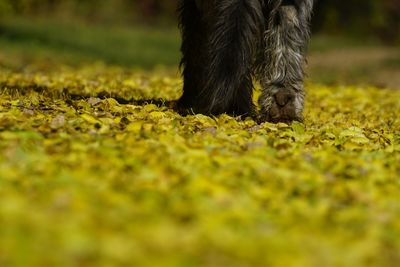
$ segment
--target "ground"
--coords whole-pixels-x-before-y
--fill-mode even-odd
[[[291,124],[258,124],[251,119],[194,115],[182,117],[171,108],[181,93],[182,82],[178,75],[179,39],[176,29],[133,28],[129,29],[60,24],[55,22],[20,19],[0,23],[0,267],[83,266],[139,266],[276,267],[326,267],[400,266],[400,119],[400,80],[399,48],[319,36],[312,37],[309,61],[305,122]]]
[[[223,266],[353,266],[397,266],[400,262],[400,181],[400,101],[400,91],[357,86],[325,86],[308,82],[305,123],[281,124],[257,123],[250,119],[233,118],[228,116],[208,117],[202,115],[180,116],[170,108],[181,92],[181,81],[176,72],[161,68],[151,71],[115,67],[99,64],[76,67],[47,65],[35,63],[18,68],[1,68],[0,77],[0,266],[8,266]]]

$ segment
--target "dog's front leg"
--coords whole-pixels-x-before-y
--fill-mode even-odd
[[[266,30],[264,38],[264,54],[261,72],[262,95],[259,100],[261,108],[261,121],[284,122],[289,123],[293,121],[303,121],[304,95],[304,84],[303,86],[304,72],[305,54],[309,38],[309,22],[312,12],[313,0],[279,0],[275,1],[269,1],[266,5]]]

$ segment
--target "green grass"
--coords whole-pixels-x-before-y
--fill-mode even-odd
[[[1,36],[0,41],[0,46],[20,52],[25,50],[25,54],[49,54],[68,63],[73,63],[77,61],[99,60],[109,64],[147,67],[157,65],[176,65],[179,60],[179,44],[180,38],[177,29],[166,28],[136,27],[131,28],[123,27],[90,26],[77,23],[62,23],[54,21],[36,19],[14,18],[1,22],[0,27]],[[310,50],[314,52],[324,52],[352,47],[376,47],[376,42],[370,41],[366,42],[355,39],[320,35],[312,39]]]
[[[111,27],[95,25],[83,25],[77,22],[57,22],[53,20],[20,18],[4,19],[0,24],[0,59],[4,67],[16,69],[35,61],[37,62],[36,67],[44,65],[56,68],[63,64],[74,66],[96,62],[100,62],[110,65],[153,69],[157,66],[171,66],[175,73],[180,59],[179,46],[180,39],[178,30],[169,26],[162,28],[141,27],[135,26],[129,27]],[[343,84],[358,84],[365,85],[372,84],[379,87],[400,88],[400,55],[398,47],[387,47],[372,40],[360,40],[335,36],[317,35],[312,38],[310,48],[308,76],[310,80],[314,82],[334,85]]]
[[[346,37],[342,35],[330,35],[320,34],[313,37],[310,46],[309,50],[312,52],[328,52],[334,50],[339,50],[351,48],[374,48],[382,45],[380,42],[372,39],[362,40],[364,39],[353,38],[349,36]]]
[[[179,62],[179,36],[178,31],[170,28],[158,29],[142,27],[141,28],[107,27],[86,26],[81,24],[67,23],[58,23],[54,21],[42,20],[29,20],[20,18],[2,21],[0,25],[0,46],[4,49],[30,57],[46,56],[54,61],[60,61],[74,65],[84,62],[97,61],[101,61],[108,64],[128,66],[138,66],[146,68],[150,68],[156,65],[177,65]]]
[[[16,69],[0,68],[0,267],[87,266],[256,267],[261,266],[280,267],[319,266],[346,267],[390,267],[398,265],[400,246],[400,121],[398,117],[400,92],[369,87],[308,85],[309,90],[306,103],[305,124],[258,124],[250,119],[240,119],[227,116],[209,117],[198,115],[182,117],[172,109],[173,102],[181,93],[181,79],[159,70],[150,72],[99,65],[71,67],[49,65],[36,62]],[[165,101],[149,101],[161,98]]]

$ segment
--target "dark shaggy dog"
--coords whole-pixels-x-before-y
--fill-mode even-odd
[[[180,15],[180,24],[183,40],[181,49],[183,54],[182,62],[184,82],[183,95],[178,103],[178,108],[182,111],[216,115],[223,113],[245,116],[255,116],[256,112],[252,97],[254,76],[260,81],[262,86],[262,94],[259,101],[261,107],[260,116],[261,121],[280,122],[302,121],[304,97],[303,79],[304,75],[303,68],[305,57],[305,52],[309,37],[309,23],[312,11],[313,0],[181,0],[179,9]]]

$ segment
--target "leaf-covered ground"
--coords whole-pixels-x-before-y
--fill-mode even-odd
[[[200,115],[181,117],[171,109],[171,102],[180,95],[181,81],[174,72],[160,70],[149,73],[95,65],[76,69],[63,67],[50,71],[40,66],[18,70],[0,70],[0,266],[114,266],[251,267],[262,266],[281,267],[302,266],[331,267],[399,266],[400,259],[400,91],[361,87],[331,87],[309,84],[304,124],[257,124],[251,119],[242,120],[223,115],[213,118]]]

